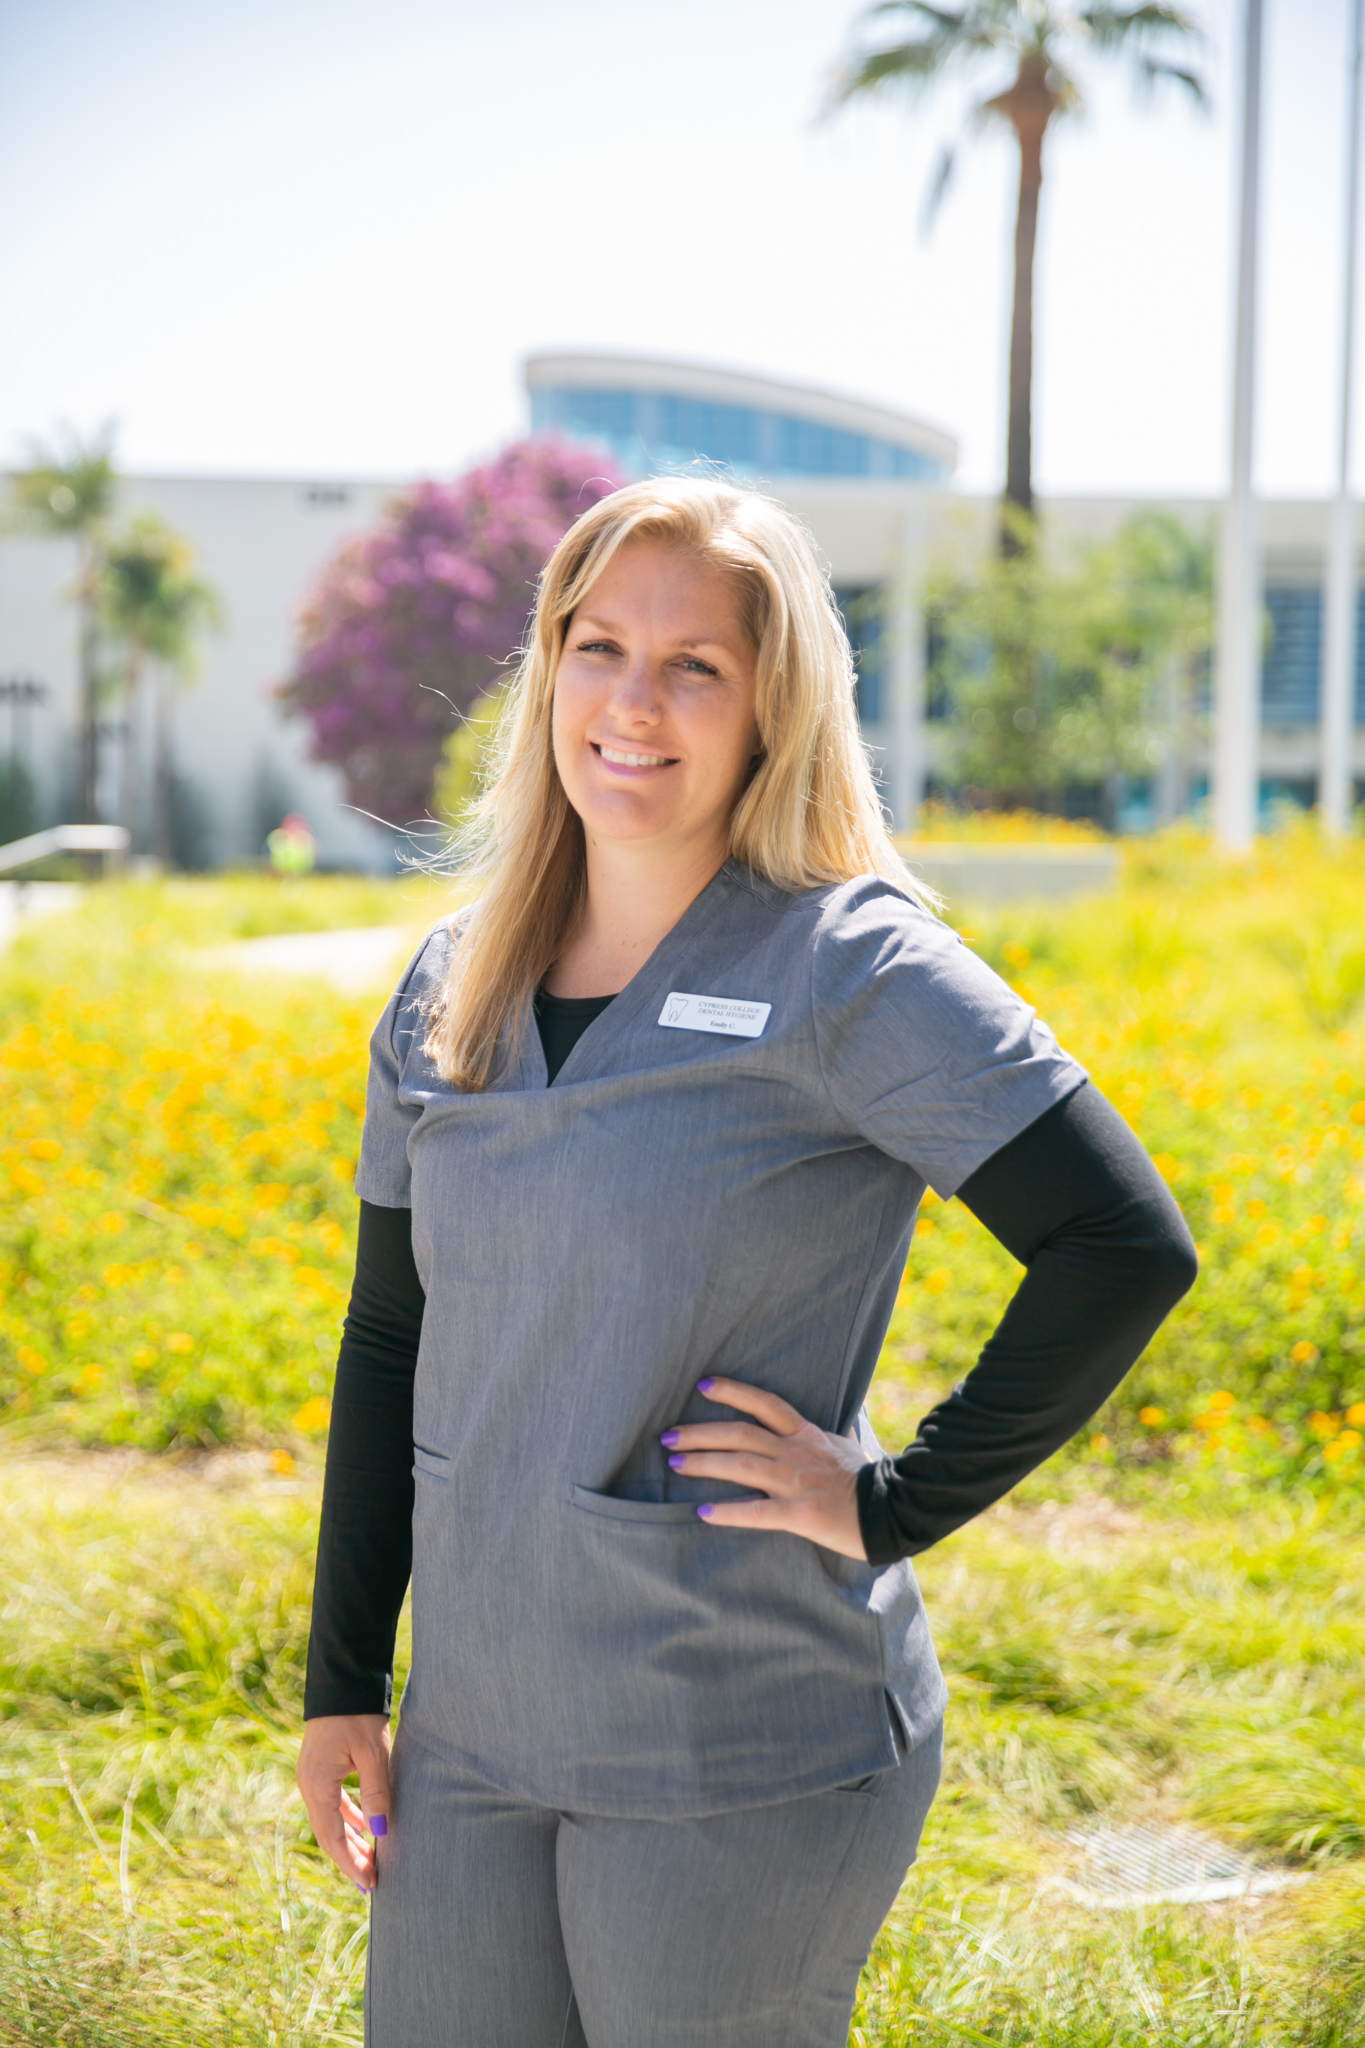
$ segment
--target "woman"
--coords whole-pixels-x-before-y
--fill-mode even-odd
[[[1194,1274],[1193,1249],[1172,1201],[1136,1140],[1034,1014],[923,906],[886,834],[856,727],[849,651],[807,535],[773,502],[715,482],[663,480],[625,488],[584,514],[549,561],[484,814],[486,885],[472,912],[427,938],[377,1027],[360,1170],[361,1232],[329,1445],[299,1781],[320,1843],[373,1900],[367,2010],[370,2048],[831,2048],[844,2041],[860,1966],[911,1862],[937,1782],[945,1695],[909,1558],[981,1510],[1067,1439],[1108,1395]],[[883,1456],[861,1413],[926,1183],[962,1197],[1029,1270],[976,1368],[897,1459]],[[395,1626],[411,1568],[414,1658],[390,1777],[387,1718]]]

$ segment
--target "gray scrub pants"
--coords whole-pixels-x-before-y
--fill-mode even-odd
[[[366,2048],[844,2048],[859,1972],[915,1854],[941,1770],[942,1725],[899,1763],[854,1784],[794,1800],[691,1820],[613,1819],[563,1812],[523,1802],[440,1760],[400,1731],[394,1753],[394,1809],[373,1898],[366,2000]]]

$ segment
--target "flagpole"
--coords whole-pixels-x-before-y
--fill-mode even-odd
[[[1212,801],[1214,833],[1225,850],[1243,853],[1254,844],[1259,790],[1260,665],[1258,533],[1252,483],[1258,223],[1262,0],[1245,0],[1243,110],[1240,160],[1240,207],[1234,353],[1231,471],[1222,520],[1215,669]]]
[[[1323,677],[1320,729],[1319,807],[1322,826],[1329,834],[1340,835],[1350,830],[1354,791],[1353,760],[1357,593],[1357,513],[1350,486],[1354,337],[1356,302],[1362,29],[1365,22],[1365,0],[1354,0],[1349,88],[1342,338],[1337,487],[1330,518],[1326,568]]]

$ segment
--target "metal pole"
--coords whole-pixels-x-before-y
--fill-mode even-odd
[[[1330,520],[1326,567],[1325,618],[1320,738],[1319,809],[1324,831],[1339,835],[1349,831],[1353,796],[1353,746],[1357,592],[1357,516],[1350,488],[1354,337],[1357,263],[1361,69],[1365,0],[1354,0],[1349,86],[1342,341],[1337,489]]]
[[[1240,208],[1234,363],[1231,474],[1223,515],[1219,578],[1213,762],[1213,819],[1215,835],[1226,850],[1243,853],[1254,844],[1259,788],[1260,671],[1258,532],[1252,490],[1254,399],[1262,0],[1246,0]]]

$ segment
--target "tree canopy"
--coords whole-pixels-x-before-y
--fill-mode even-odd
[[[1171,515],[1151,511],[1134,516],[1111,538],[1081,546],[1060,560],[1032,547],[1005,558],[988,558],[973,575],[942,567],[928,591],[932,630],[931,689],[949,720],[944,770],[950,781],[999,806],[1042,805],[1075,786],[1110,787],[1121,777],[1149,779],[1183,737],[1208,652],[1212,602],[1212,548],[1209,534],[1190,531]]]
[[[423,481],[394,499],[377,527],[346,542],[323,570],[303,606],[294,672],[278,689],[284,705],[311,725],[311,757],[342,768],[350,803],[370,815],[401,826],[428,814],[437,767],[452,727],[497,680],[522,641],[542,566],[565,531],[581,513],[624,481],[602,453],[552,437],[513,444],[451,485]]]

